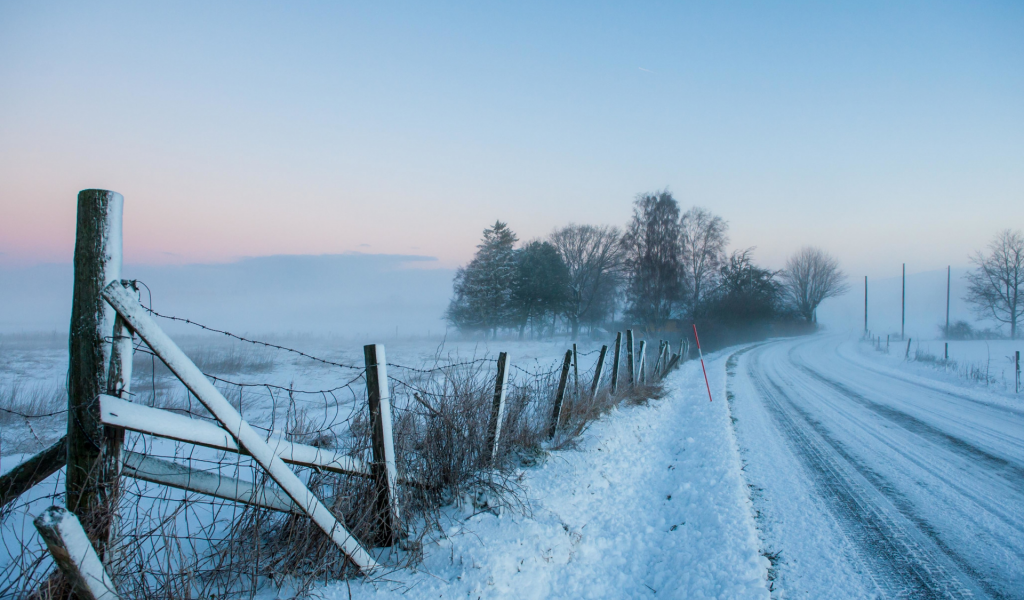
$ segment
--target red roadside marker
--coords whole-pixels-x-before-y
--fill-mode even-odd
[[[699,341],[699,338],[697,334],[697,329],[695,324],[693,324],[693,329],[702,367],[709,397],[709,402],[713,402],[712,396],[709,385],[705,367]]]

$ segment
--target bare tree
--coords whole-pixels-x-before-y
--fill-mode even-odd
[[[615,284],[621,270],[623,253],[620,230],[615,227],[570,224],[552,233],[550,240],[569,270],[569,297],[564,314],[571,326],[572,340],[577,339],[581,321],[594,322],[602,316],[593,313],[607,309],[607,304],[601,300]]]
[[[701,207],[692,207],[682,215],[680,223],[681,233],[680,238],[684,275],[684,283],[687,295],[687,308],[691,316],[695,315],[706,295],[711,292],[714,286],[714,279],[726,261],[725,250],[728,240],[726,233],[728,225],[724,219]]]
[[[1010,338],[1016,339],[1018,323],[1024,315],[1024,237],[1021,232],[1007,229],[999,233],[989,245],[989,255],[984,255],[979,251],[970,260],[977,268],[967,274],[968,290],[965,300],[973,305],[976,314],[1010,325]]]
[[[843,294],[849,287],[844,283],[845,275],[839,268],[837,260],[821,249],[812,247],[804,247],[791,257],[782,273],[782,279],[786,293],[795,310],[809,322],[816,322],[816,309],[825,299]]]
[[[633,217],[622,239],[622,243],[625,250],[625,265],[628,281],[626,292],[626,316],[650,330],[658,330],[670,317],[682,293],[682,265],[680,259],[680,221],[678,204],[669,191],[665,190],[660,192],[639,194],[634,203]]]

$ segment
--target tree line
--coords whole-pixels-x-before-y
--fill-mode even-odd
[[[633,215],[625,228],[603,225],[570,224],[556,229],[545,239],[522,243],[506,223],[499,221],[485,230],[473,260],[456,271],[451,302],[444,317],[461,331],[496,335],[503,330],[515,331],[520,336],[544,337],[564,329],[576,340],[581,331],[619,322],[641,327],[650,332],[671,329],[673,323],[711,321],[736,329],[761,328],[779,322],[816,323],[816,309],[824,299],[843,293],[847,289],[837,261],[819,248],[804,247],[792,256],[784,269],[775,271],[755,264],[752,247],[728,253],[728,222],[704,208],[692,207],[684,212],[669,190],[638,194],[633,203]]]

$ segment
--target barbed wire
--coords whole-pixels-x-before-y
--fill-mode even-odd
[[[236,339],[240,341],[296,354],[310,360],[336,367],[357,370],[363,370],[363,368],[326,359],[312,355],[297,349],[258,340],[251,339],[226,331],[207,326],[189,319],[175,316],[161,314],[142,304],[144,309],[154,316],[167,320],[185,323],[213,333],[215,333]]]

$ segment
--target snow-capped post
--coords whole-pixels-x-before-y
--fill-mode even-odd
[[[383,345],[372,344],[364,346],[365,371],[371,426],[373,462],[371,466],[376,484],[375,509],[375,526],[374,541],[376,545],[383,547],[391,546],[398,542],[401,536],[396,489],[397,473],[392,431],[392,419],[387,374],[385,349]]]
[[[34,524],[55,562],[75,592],[75,597],[84,600],[118,600],[118,595],[111,579],[105,570],[101,561],[81,524],[74,514],[59,506],[51,506],[34,520]]]
[[[572,358],[572,351],[567,349],[564,359],[560,378],[555,400],[550,424],[548,434],[548,440],[552,439],[555,435],[560,418],[564,395],[567,383],[570,365]]]
[[[498,357],[496,382],[488,431],[488,435],[485,446],[490,451],[489,461],[493,464],[496,457],[500,439],[501,427],[504,414],[507,385],[509,372],[508,365],[508,352],[500,352]]]
[[[573,362],[574,380],[574,397],[578,399],[579,397],[579,380],[578,357],[577,344],[573,342],[572,347]]]
[[[665,360],[662,371],[659,376],[660,378],[664,378],[668,373],[671,367],[669,365],[672,356],[670,343],[667,340],[665,343],[665,348],[664,352]]]
[[[595,373],[591,389],[591,396],[596,397],[598,391],[601,383],[604,364],[608,348],[608,345],[602,345],[597,363],[595,367]]]
[[[909,359],[909,352],[911,345],[912,338],[908,338],[907,341],[907,346],[905,355],[905,359]]]
[[[646,348],[646,340],[641,340],[638,352],[637,382],[642,384],[646,384],[646,370],[645,366],[646,358],[645,354]]]
[[[633,331],[630,329],[626,329],[626,337],[627,371],[630,387],[634,387],[636,382],[635,375],[634,348]]]
[[[100,296],[106,286],[121,279],[122,257],[122,221],[123,199],[121,194],[105,190],[82,190],[78,195],[73,294],[70,326],[68,388],[68,419],[66,461],[66,506],[85,524],[100,555],[104,554],[110,530],[111,503],[115,496],[119,471],[119,453],[110,454],[119,444],[108,444],[107,431],[101,421],[98,396],[108,390],[108,375],[113,351],[110,337],[114,331],[115,311]]]
[[[617,393],[618,379],[620,360],[620,353],[622,342],[622,332],[617,332],[615,342],[613,357],[611,389],[613,395]]]

